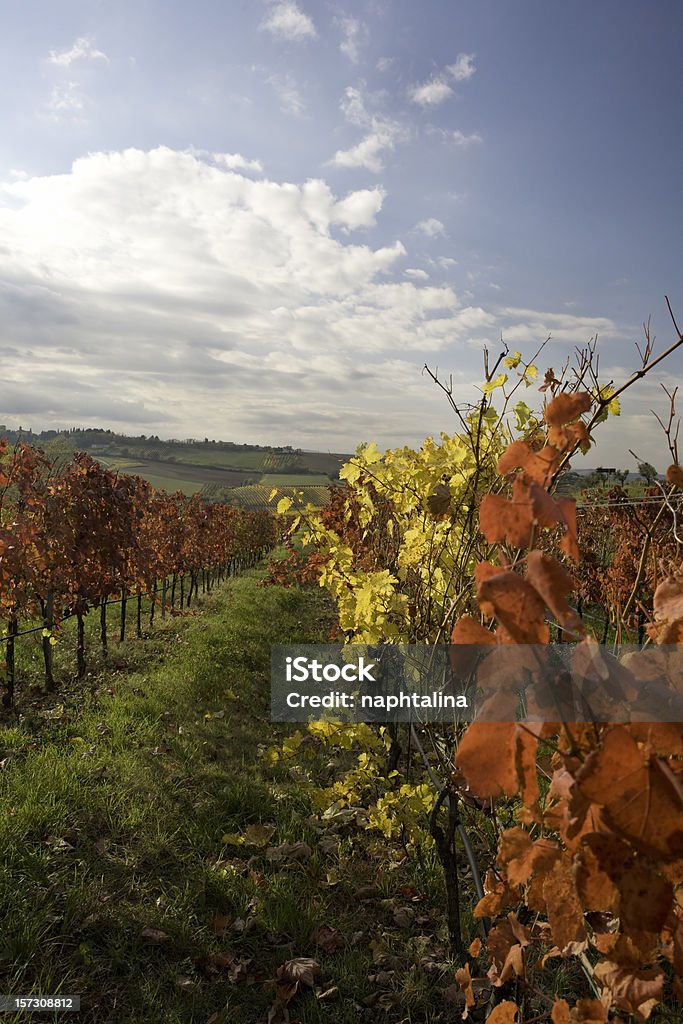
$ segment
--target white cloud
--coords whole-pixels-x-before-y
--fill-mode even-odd
[[[315,38],[317,33],[312,19],[302,11],[294,0],[277,0],[259,26],[261,30],[265,30],[276,36],[295,41],[299,41],[309,38]]]
[[[419,222],[416,226],[416,230],[429,237],[445,236],[445,227],[443,223],[436,218],[428,218]]]
[[[359,143],[345,150],[338,150],[329,163],[335,166],[349,168],[363,167],[378,174],[383,168],[382,153],[395,149],[396,145],[407,138],[407,132],[399,122],[383,116],[372,114],[367,110],[364,95],[359,88],[347,87],[340,105],[346,119],[352,124],[366,129],[366,133]]]
[[[227,169],[241,170],[262,173],[263,167],[260,160],[251,160],[244,157],[240,154],[218,153],[212,153],[213,161],[218,165]]]
[[[448,80],[463,81],[468,79],[475,73],[474,60],[474,54],[461,53],[457,56],[455,64],[445,66],[444,70],[434,75],[424,83],[411,87],[408,92],[409,97],[413,102],[425,107],[438,105],[453,95],[453,90]]]
[[[360,58],[360,48],[367,43],[368,35],[368,30],[366,25],[357,18],[349,17],[341,19],[339,23],[344,38],[340,44],[340,50],[352,63],[357,64]]]
[[[338,167],[351,168],[365,168],[375,173],[381,172],[384,166],[381,153],[387,149],[391,150],[394,146],[394,138],[392,133],[379,130],[368,134],[356,145],[346,150],[338,150],[330,162]]]
[[[95,48],[92,37],[78,37],[69,50],[58,52],[54,50],[50,50],[48,58],[48,62],[61,67],[68,68],[75,60],[103,60],[108,63],[109,59],[105,53]]]
[[[340,103],[340,107],[347,121],[357,126],[366,127],[371,123],[372,117],[366,107],[365,99],[360,88],[350,86],[345,89],[344,95]]]
[[[320,177],[299,184],[249,176],[234,162],[256,163],[233,153],[223,159],[161,147],[148,152],[135,149],[83,156],[65,173],[0,182],[0,359],[0,408],[5,422],[57,427],[85,421],[163,436],[210,436],[349,452],[363,438],[385,444],[418,443],[425,434],[453,428],[446,405],[434,415],[434,389],[419,373],[425,359],[457,367],[458,401],[471,396],[471,382],[480,380],[479,349],[485,339],[543,341],[548,331],[581,343],[598,330],[602,339],[615,329],[609,319],[505,306],[497,310],[466,304],[451,286],[430,286],[399,240],[374,246],[351,232],[364,232],[381,218],[385,192],[373,187],[337,195]]]
[[[355,191],[351,193],[344,199],[336,203],[333,208],[332,220],[345,226],[350,229],[374,226],[376,222],[376,215],[380,210],[386,193],[380,188],[374,188]]]
[[[481,143],[483,140],[481,135],[477,133],[466,134],[458,130],[454,130],[447,133],[447,138],[456,145],[466,148],[473,144]]]
[[[376,67],[378,71],[382,72],[386,72],[392,67],[395,62],[395,58],[391,57],[382,57],[377,60]]]
[[[468,54],[462,53],[457,56],[455,64],[447,66],[447,72],[457,81],[467,80],[475,73],[474,60],[475,54]]]
[[[407,251],[399,241],[374,247],[342,234],[373,227],[386,195],[381,188],[365,188],[337,196],[321,178],[294,185],[245,175],[257,161],[234,155],[160,149],[94,153],[76,161],[69,172],[0,183],[0,314],[3,324],[0,406],[4,416],[39,426],[94,420],[172,436],[211,436],[349,450],[363,437],[377,437],[412,391],[433,398],[418,373],[425,354],[470,337],[478,315],[462,309],[452,288],[423,286],[424,277],[394,282]],[[387,352],[405,364],[401,382],[379,384]],[[403,379],[412,366],[416,377],[409,388]]]
[[[579,316],[563,313],[546,312],[514,307],[504,307],[497,311],[504,323],[503,334],[505,341],[535,344],[541,342],[550,334],[553,341],[572,344],[585,344],[591,336],[612,337],[617,333],[616,325],[610,318]]]
[[[421,85],[412,87],[409,92],[410,99],[414,102],[422,106],[433,106],[441,103],[453,94],[453,90],[444,76],[436,76]]]

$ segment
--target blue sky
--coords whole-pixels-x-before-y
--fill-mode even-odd
[[[6,102],[0,139],[0,421],[37,428],[90,423],[127,431],[352,450],[361,439],[395,446],[455,427],[447,405],[420,369],[424,363],[453,375],[456,397],[467,401],[480,377],[483,344],[498,352],[501,340],[529,355],[551,334],[538,364],[558,369],[568,354],[597,334],[602,376],[619,382],[635,363],[644,320],[650,315],[659,351],[674,339],[664,293],[683,317],[680,45],[683,9],[676,0],[545,0],[368,0],[364,3],[295,0],[178,4],[88,1],[54,4],[27,2],[3,9],[0,45],[0,86]],[[621,422],[608,424],[587,463],[632,464],[627,448],[663,467],[668,456],[650,408],[665,410],[660,384],[676,384],[683,362],[676,357],[626,398]]]

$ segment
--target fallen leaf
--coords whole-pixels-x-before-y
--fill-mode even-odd
[[[141,932],[141,936],[152,941],[161,942],[169,940],[169,935],[160,930],[149,927],[145,927]]]
[[[275,831],[275,826],[259,824],[259,823],[248,826],[243,835],[243,840],[246,845],[254,845],[260,847],[266,846]]]
[[[326,924],[322,924],[315,928],[311,935],[311,941],[322,948],[327,953],[338,951],[345,947],[345,941],[342,935],[338,930],[331,926]]]
[[[301,986],[313,987],[316,978],[320,973],[320,968],[317,962],[311,958],[301,957],[289,960],[279,967],[277,971],[277,978],[284,983],[294,983]]]
[[[304,861],[308,860],[312,855],[312,849],[306,842],[297,842],[295,843],[286,843],[273,847],[269,847],[266,851],[266,857],[270,860],[283,862]]]

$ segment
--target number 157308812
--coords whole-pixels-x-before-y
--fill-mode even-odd
[[[80,1012],[80,996],[68,995],[51,996],[47,995],[10,995],[0,994],[0,1012],[19,1012],[23,1011],[34,1012],[38,1011],[51,1012]]]

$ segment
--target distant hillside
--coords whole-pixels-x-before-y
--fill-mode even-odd
[[[101,428],[72,428],[63,431],[47,430],[37,433],[26,429],[11,430],[0,424],[0,434],[14,444],[19,440],[45,449],[49,457],[67,456],[74,451],[85,451],[109,468],[147,479],[155,488],[192,494],[199,490],[216,502],[227,500],[226,495],[232,488],[263,484],[268,487],[306,487],[310,484],[321,488],[338,481],[340,468],[352,456],[340,453],[305,452],[287,445],[279,447],[243,444],[228,441],[185,439],[162,440],[156,435],[125,435]]]

